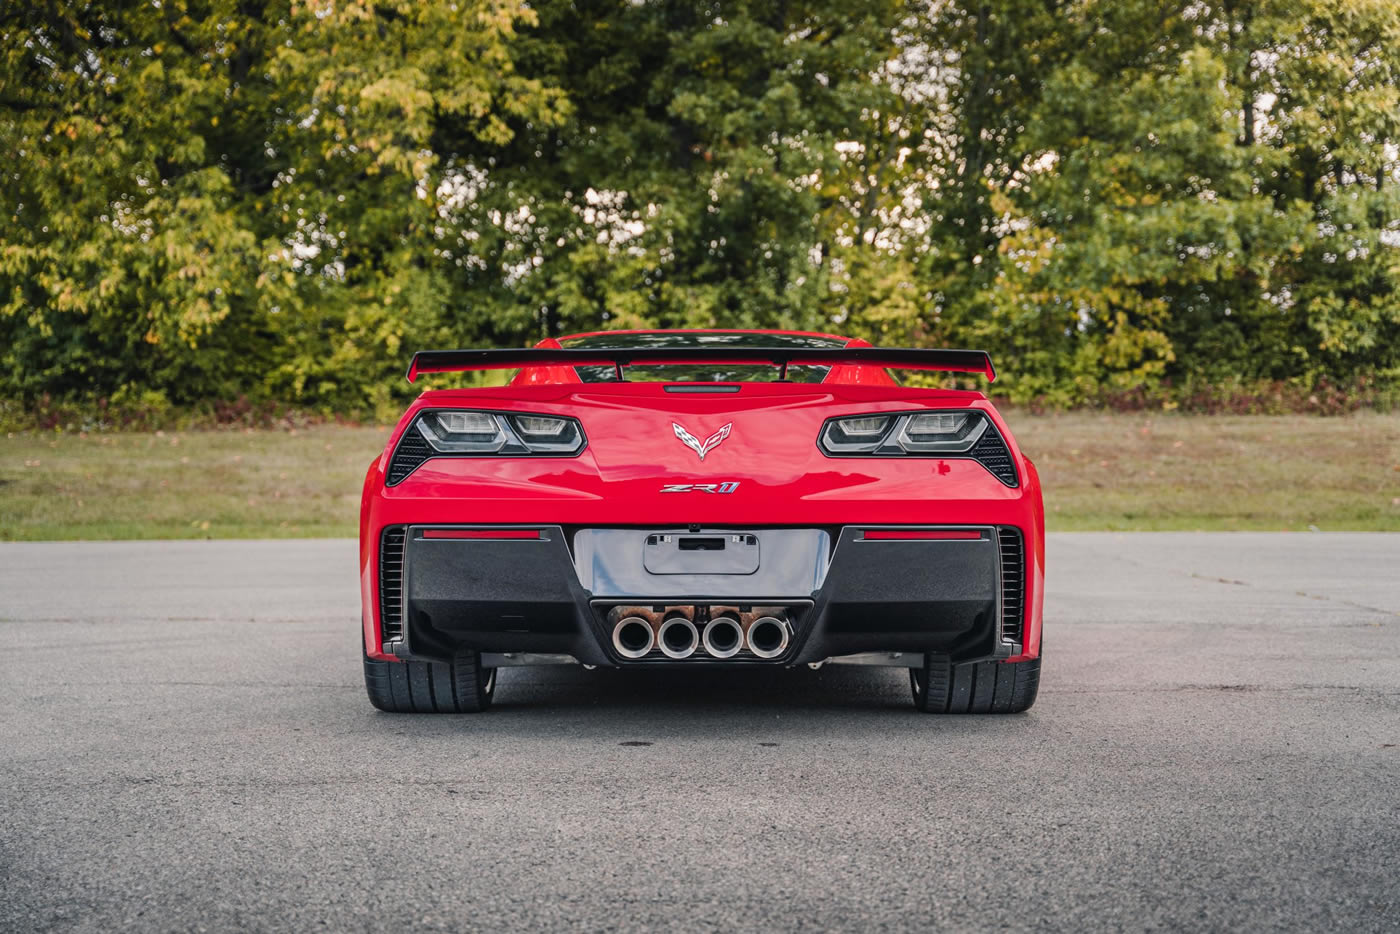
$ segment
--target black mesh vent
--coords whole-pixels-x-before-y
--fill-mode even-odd
[[[987,429],[973,448],[969,451],[969,455],[981,463],[995,476],[1006,485],[1012,487],[1018,486],[1017,472],[1009,450],[1004,440],[992,425],[988,425]]]
[[[382,641],[386,642],[403,638],[403,570],[406,530],[402,527],[389,527],[382,532],[379,567],[379,591]]]
[[[405,431],[396,448],[388,469],[387,485],[393,485],[402,481],[426,460],[433,456],[432,450],[417,428],[415,423]]]
[[[1022,537],[1017,528],[998,528],[1001,565],[1002,595],[1002,641],[1022,643],[1024,616],[1024,559]]]

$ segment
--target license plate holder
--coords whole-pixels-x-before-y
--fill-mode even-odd
[[[657,575],[676,574],[723,574],[746,575],[755,573],[759,567],[760,547],[758,535],[748,532],[688,532],[669,531],[648,533],[644,539],[643,564],[647,572]]]

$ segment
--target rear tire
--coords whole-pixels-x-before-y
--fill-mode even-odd
[[[464,713],[483,712],[491,706],[496,680],[496,668],[482,668],[479,654],[473,650],[459,650],[450,662],[384,661],[364,657],[364,674],[367,693],[372,704],[380,710],[398,713]]]
[[[1022,713],[1033,705],[1037,696],[1041,662],[1040,658],[1012,663],[992,661],[954,664],[945,656],[927,655],[923,667],[910,669],[911,686],[916,707],[923,712],[949,714]]]

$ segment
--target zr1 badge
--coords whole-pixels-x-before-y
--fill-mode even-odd
[[[735,492],[739,485],[739,481],[728,481],[720,483],[679,484],[664,484],[660,493],[674,493],[695,492],[727,494]]]

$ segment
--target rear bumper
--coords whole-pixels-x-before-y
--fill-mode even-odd
[[[533,653],[570,656],[587,665],[656,665],[657,658],[625,659],[614,649],[608,613],[618,606],[779,606],[787,609],[793,632],[789,647],[777,658],[713,658],[699,652],[684,661],[660,660],[660,664],[800,664],[867,652],[938,652],[962,661],[1023,656],[1026,628],[1028,544],[1020,528],[996,525],[709,529],[573,529],[557,525],[510,527],[411,525],[382,529],[374,570],[376,626],[367,648],[375,656],[439,660],[464,647],[488,653]],[[682,538],[694,546],[696,536],[730,545],[729,549],[675,552]]]

